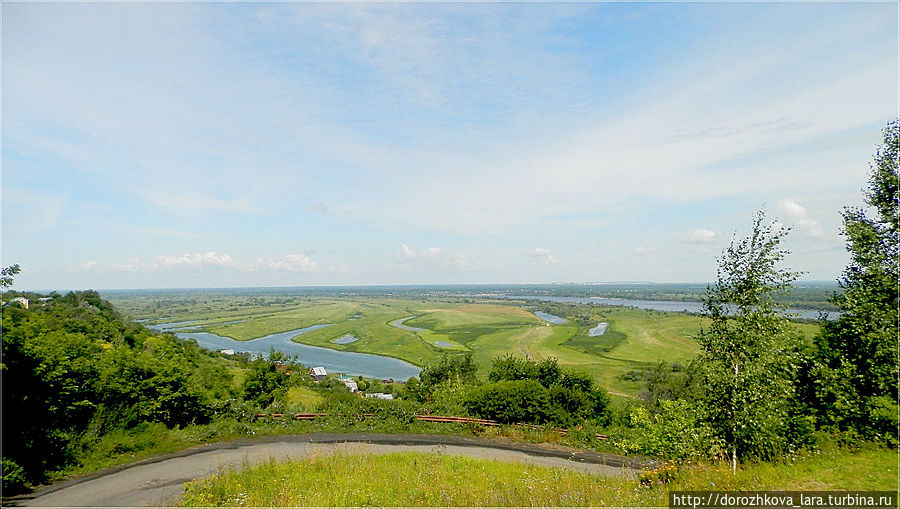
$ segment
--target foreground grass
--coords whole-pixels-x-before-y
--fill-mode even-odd
[[[734,476],[727,464],[683,468],[671,484],[648,486],[627,478],[605,477],[567,470],[448,455],[409,453],[352,456],[348,455],[323,456],[297,462],[278,463],[272,462],[237,472],[231,471],[186,484],[184,506],[668,506],[668,490],[897,490],[897,452],[892,450],[872,449],[854,452],[838,451],[826,454],[812,454],[782,463],[745,464]]]
[[[623,505],[622,493],[630,493],[635,483],[619,478],[608,478],[572,471],[459,456],[416,453],[398,453],[381,455],[339,455],[316,457],[304,461],[281,463],[271,462],[239,472],[222,473],[205,480],[187,483],[182,502],[184,506],[503,506],[578,506]]]

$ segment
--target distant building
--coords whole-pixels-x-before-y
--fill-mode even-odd
[[[387,393],[368,393],[364,395],[367,398],[373,398],[385,400],[393,400],[393,394]]]
[[[313,367],[309,372],[309,374],[313,380],[317,381],[321,381],[325,379],[327,375],[327,373],[324,367]]]
[[[358,386],[357,382],[351,379],[341,379],[341,382],[349,389],[351,393],[355,393],[358,392]]]
[[[394,379],[392,378],[383,380],[381,381],[385,384],[390,384],[394,383]]]
[[[228,355],[235,355],[235,351],[232,349],[222,349],[224,350],[219,350],[220,353]]]
[[[28,309],[29,307],[29,301],[27,298],[21,297],[12,298],[10,302],[15,303],[19,303],[24,309]]]

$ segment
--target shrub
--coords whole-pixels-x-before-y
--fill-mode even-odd
[[[14,495],[25,491],[29,486],[25,471],[22,467],[13,461],[4,457],[0,466],[2,466],[2,492],[6,495]]]
[[[514,381],[500,381],[487,384],[475,389],[465,402],[465,406],[476,415],[482,418],[494,420],[503,423],[512,423],[523,422],[538,423],[547,422],[550,415],[550,400],[548,392],[539,382],[532,380],[516,380]]]
[[[693,461],[718,457],[721,452],[721,444],[709,426],[699,421],[696,406],[682,400],[672,401],[660,401],[659,413],[651,416],[644,407],[633,407],[628,419],[629,430],[619,444],[625,454],[640,454],[670,459],[678,462]]]

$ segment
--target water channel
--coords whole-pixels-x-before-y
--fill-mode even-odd
[[[531,299],[552,302],[566,303],[593,304],[633,307],[642,309],[675,312],[681,312],[702,313],[702,303],[693,301],[676,301],[629,299],[590,297],[535,296],[519,295],[503,295],[496,297],[507,299],[526,300]],[[804,309],[804,310],[790,308],[784,311],[790,315],[794,315],[798,318],[811,319],[818,319],[823,312],[828,320],[836,319],[839,313],[834,311],[825,311]]]
[[[299,362],[308,367],[322,366],[330,373],[336,373],[380,379],[394,379],[400,381],[418,376],[421,369],[413,364],[395,358],[371,354],[341,351],[294,342],[291,338],[307,332],[329,326],[334,324],[319,324],[304,328],[268,335],[254,340],[240,341],[206,332],[184,332],[178,329],[191,324],[182,322],[178,324],[161,324],[150,327],[155,329],[175,333],[180,339],[193,339],[200,346],[210,350],[232,350],[237,353],[247,352],[254,354],[267,355],[273,349],[298,358]]]

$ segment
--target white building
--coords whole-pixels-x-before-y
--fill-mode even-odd
[[[367,398],[375,398],[385,400],[393,400],[393,394],[387,393],[368,393],[364,395]]]
[[[325,380],[327,373],[324,367],[315,367],[308,371],[313,380],[318,381]]]
[[[358,392],[358,386],[357,382],[351,379],[341,379],[341,382],[349,389],[351,393],[355,393]]]

